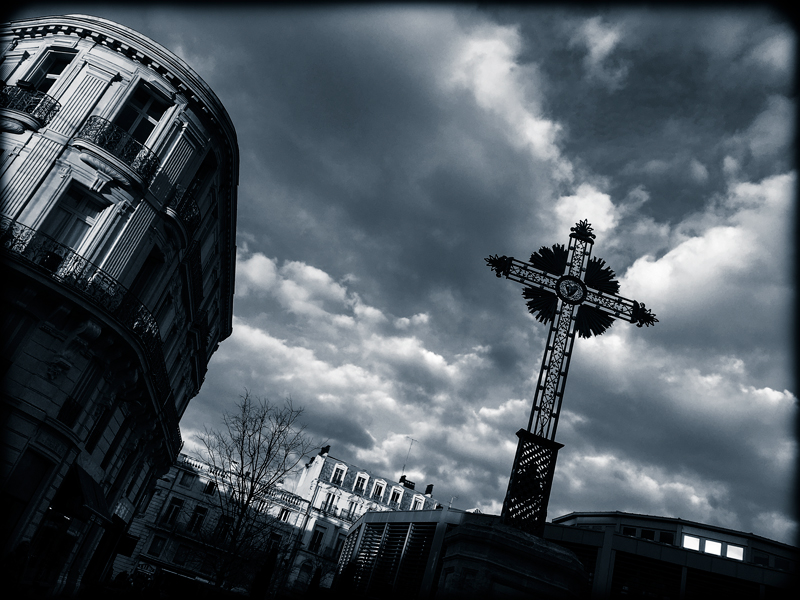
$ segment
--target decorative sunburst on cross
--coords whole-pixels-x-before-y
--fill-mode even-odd
[[[530,256],[530,264],[505,256],[491,256],[485,260],[496,274],[521,283],[528,308],[539,322],[551,323],[527,430],[521,429],[517,432],[519,443],[501,517],[506,523],[533,534],[542,536],[557,452],[563,445],[554,442],[575,334],[585,338],[604,333],[617,318],[636,323],[638,327],[654,325],[658,320],[644,304],[618,296],[619,285],[614,273],[602,259],[590,257],[595,237],[587,220],[583,220],[572,227],[568,247],[557,244],[549,248],[544,246]]]

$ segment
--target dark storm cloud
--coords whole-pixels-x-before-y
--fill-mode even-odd
[[[575,510],[620,510],[680,517],[747,530],[788,542],[796,529],[788,485],[797,451],[791,429],[796,410],[788,328],[793,292],[790,261],[796,180],[792,167],[794,32],[769,11],[546,10],[392,7],[302,10],[115,8],[26,7],[25,15],[77,12],[102,15],[146,34],[184,58],[220,97],[236,126],[241,154],[234,333],[213,358],[203,388],[181,421],[188,451],[196,446],[193,436],[235,400],[245,387],[274,399],[289,397],[304,407],[310,433],[331,443],[334,455],[386,475],[398,475],[407,455],[409,479],[433,484],[440,501],[499,512],[516,443],[515,432],[526,423],[548,329],[527,314],[519,285],[493,276],[482,259],[496,253],[526,258],[541,246],[567,242],[571,224],[588,217],[597,235],[594,252],[616,271],[623,295],[645,302],[661,319],[654,329],[618,323],[603,337],[577,341],[558,434],[561,450],[550,506],[551,517]]]

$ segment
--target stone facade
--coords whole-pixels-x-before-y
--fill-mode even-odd
[[[27,567],[14,572],[14,585],[31,585],[46,593],[70,593],[86,582],[102,578],[109,568],[108,560],[139,504],[177,457],[182,445],[178,423],[190,400],[200,390],[211,354],[231,332],[238,163],[237,135],[225,110],[210,88],[180,59],[151,40],[123,26],[95,17],[71,15],[14,21],[0,27],[0,178],[0,253],[3,275],[0,367],[3,399],[0,474],[7,511],[2,526],[3,553]]]

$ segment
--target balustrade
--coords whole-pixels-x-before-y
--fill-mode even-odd
[[[147,365],[146,372],[152,380],[162,410],[160,415],[166,422],[170,445],[176,456],[182,444],[177,413],[172,397],[164,359],[158,325],[154,317],[144,305],[114,278],[70,248],[37,231],[5,217],[0,217],[0,249],[75,292],[116,321],[133,334],[145,354]]]
[[[158,159],[155,153],[135,139],[127,132],[113,123],[99,116],[90,116],[75,135],[75,139],[88,141],[114,156],[135,172],[142,180],[147,188],[148,187],[158,167]]]
[[[0,108],[18,111],[33,117],[38,123],[40,128],[46,126],[58,112],[61,107],[60,103],[45,93],[16,86],[3,86],[0,90]]]

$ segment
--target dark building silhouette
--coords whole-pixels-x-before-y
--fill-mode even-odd
[[[0,26],[0,178],[0,255],[3,271],[0,364],[3,397],[0,478],[5,509],[2,522],[2,551],[24,568],[12,568],[10,585],[29,585],[44,593],[69,593],[102,576],[137,506],[176,459],[182,445],[178,421],[202,384],[210,357],[232,330],[238,149],[233,125],[217,97],[187,64],[157,43],[122,25],[91,16],[71,15],[20,20]]]

